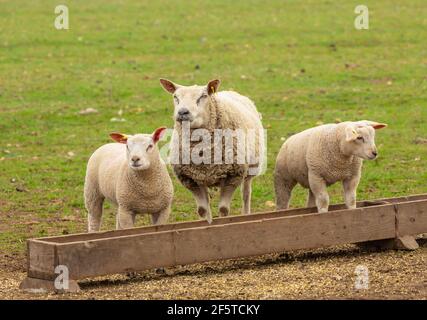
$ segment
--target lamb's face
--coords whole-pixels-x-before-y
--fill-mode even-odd
[[[127,162],[130,168],[135,171],[148,169],[154,161],[159,161],[159,153],[156,144],[162,137],[166,131],[166,127],[160,127],[155,130],[152,135],[146,134],[137,134],[132,136],[119,133],[111,133],[110,136],[115,141],[126,145]]]
[[[151,135],[143,134],[139,134],[132,136],[128,137],[126,145],[127,159],[129,167],[134,170],[145,170],[149,168],[151,163],[151,157],[153,150],[155,146]]]
[[[208,104],[209,97],[207,92],[206,87],[198,86],[192,86],[190,87],[182,87],[176,90],[173,95],[174,103],[174,120],[180,122],[189,121],[190,128],[199,128],[203,127],[208,124],[209,118],[209,102]]]
[[[367,160],[372,160],[378,157],[378,153],[377,148],[375,144],[375,130],[380,129],[386,127],[386,125],[374,122],[366,121],[361,121],[350,124],[346,128],[346,143],[348,144],[346,149],[353,155],[361,158]]]
[[[207,126],[209,122],[210,110],[210,96],[216,92],[219,86],[220,80],[212,80],[205,86],[200,86],[196,85],[192,86],[182,86],[165,79],[160,79],[161,84],[165,90],[173,95],[174,105],[174,120],[180,123],[187,121],[189,122],[191,128],[202,128]]]

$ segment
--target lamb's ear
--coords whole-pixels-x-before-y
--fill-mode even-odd
[[[156,143],[160,140],[161,140],[165,133],[167,128],[165,127],[160,127],[155,130],[152,135],[153,142]]]
[[[376,130],[381,129],[387,127],[387,124],[383,123],[371,122],[370,125],[371,126]]]
[[[168,92],[172,94],[180,87],[178,84],[176,84],[169,80],[165,79],[160,79],[160,82],[163,88]]]
[[[220,84],[220,80],[216,79],[215,80],[211,80],[207,85],[207,91],[208,95],[210,95],[218,91],[219,86]]]
[[[355,126],[349,125],[345,128],[346,137],[346,141],[348,142],[356,140],[358,136],[358,134],[354,127]]]
[[[119,143],[126,144],[128,139],[128,136],[124,134],[118,133],[110,133],[110,137],[115,141]]]
[[[375,122],[375,121],[364,120],[360,122],[364,124],[364,125],[373,127],[376,130],[381,129],[387,127],[387,124]]]

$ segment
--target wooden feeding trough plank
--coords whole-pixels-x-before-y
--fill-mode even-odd
[[[397,232],[398,236],[421,234],[427,232],[426,228],[427,224],[426,203],[422,201],[416,201],[414,202],[400,203],[397,208]]]
[[[173,230],[179,230],[189,228],[208,226],[222,225],[222,224],[231,223],[251,221],[297,215],[303,215],[317,212],[317,208],[313,207],[311,208],[301,208],[275,211],[271,211],[259,213],[253,213],[249,215],[241,215],[215,218],[211,225],[210,225],[204,220],[200,220],[174,223],[156,226],[147,226],[122,230],[115,230],[93,233],[87,233],[75,234],[64,236],[45,237],[39,240],[57,243],[67,243],[71,242],[93,240],[112,237],[123,236],[146,233]],[[427,200],[427,194],[420,195],[417,195],[385,199],[380,199],[368,201],[361,201],[357,203],[357,207],[361,208],[390,203],[395,203],[419,200]],[[330,205],[329,211],[345,210],[345,205],[343,204]]]
[[[63,265],[68,268],[70,279],[75,280],[96,276],[203,262],[217,260],[245,257],[297,249],[308,249],[343,244],[395,238],[400,235],[410,235],[427,232],[427,195],[398,200],[388,199],[370,203],[364,202],[359,203],[360,208],[348,210],[336,210],[323,214],[313,213],[314,208],[307,208],[215,219],[212,225],[201,221],[173,224],[155,227],[148,227],[99,233],[63,236],[29,240],[28,251],[28,277],[20,287],[25,288],[39,287],[42,279],[51,287],[52,280],[57,276],[54,272],[54,266]],[[74,288],[79,288],[75,282]]]
[[[370,208],[332,212],[326,216],[322,214],[313,214],[234,223],[215,226],[210,226],[118,237],[99,240],[76,242],[68,244],[61,244],[57,246],[58,263],[69,268],[71,278],[78,279],[107,274],[143,270],[154,268],[233,258],[244,257],[288,250],[313,248],[348,243],[389,238],[393,238],[395,234],[395,217],[393,212],[384,208]]]

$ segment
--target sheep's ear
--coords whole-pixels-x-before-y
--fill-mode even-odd
[[[169,80],[165,79],[160,79],[160,82],[163,88],[168,92],[172,94],[177,90],[180,86],[176,84]]]
[[[364,125],[373,127],[376,130],[381,129],[387,127],[387,124],[375,122],[373,121],[364,120],[360,122],[364,124]]]
[[[210,81],[207,86],[207,91],[208,95],[210,95],[217,92],[220,84],[220,80],[216,79]]]
[[[346,141],[348,142],[356,140],[358,136],[359,135],[355,129],[352,125],[350,125],[345,128],[346,137]]]
[[[160,140],[161,140],[165,133],[167,128],[165,127],[160,127],[155,130],[152,135],[153,142],[156,143]]]
[[[115,141],[119,143],[126,144],[128,139],[128,136],[124,134],[118,133],[110,133],[110,137]]]
[[[381,129],[387,127],[387,124],[381,123],[373,122],[369,125],[371,126],[376,130]]]

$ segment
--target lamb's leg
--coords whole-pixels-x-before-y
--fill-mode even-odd
[[[327,192],[327,187],[326,183],[323,178],[315,174],[309,172],[309,180],[310,188],[314,195],[316,200],[316,204],[319,213],[323,213],[328,211],[329,203],[329,196]]]
[[[305,206],[309,207],[313,207],[316,206],[316,200],[314,195],[312,191],[309,189],[308,199],[307,200],[307,205]]]
[[[234,193],[238,186],[238,185],[233,184],[231,185],[225,185],[221,186],[220,191],[220,195],[219,212],[220,216],[228,216],[230,212],[230,206],[232,199]]]
[[[252,189],[251,187],[253,176],[248,176],[244,179],[242,187],[242,196],[243,202],[242,213],[245,214],[250,214],[251,210],[251,195]]]
[[[135,219],[135,214],[131,211],[127,210],[127,209],[120,206],[119,205],[118,210],[116,224],[116,229],[125,229],[132,228],[134,227]]]
[[[196,186],[198,187],[193,187],[191,190],[196,201],[197,205],[197,211],[199,215],[203,218],[207,218],[206,219],[210,224],[212,221],[212,215],[209,202],[209,197],[208,188],[205,186]]]
[[[296,184],[296,181],[286,179],[281,176],[276,174],[274,183],[276,199],[276,210],[281,210],[288,209],[291,198],[292,191]]]
[[[168,220],[171,210],[171,208],[169,205],[167,208],[159,212],[152,214],[151,215],[151,220],[153,225],[155,225],[166,224]]]
[[[356,208],[356,193],[358,185],[360,180],[360,176],[355,176],[345,180],[343,182],[344,198],[346,206],[348,209],[352,209]]]
[[[103,210],[103,207],[104,197],[103,197],[99,195],[91,195],[90,198],[86,192],[85,194],[85,205],[88,211],[88,232],[98,232],[100,229]]]

